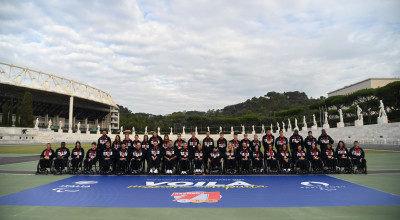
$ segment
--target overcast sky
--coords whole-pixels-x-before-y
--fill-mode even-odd
[[[302,91],[313,97],[326,96],[328,92],[370,77],[400,77],[400,1],[373,0],[349,1],[305,1],[301,0],[289,1],[235,1],[231,0],[221,1],[214,0],[148,1],[69,1],[40,1],[0,0],[0,60],[6,62],[48,72],[92,85],[111,94],[116,103],[127,107],[134,112],[145,112],[155,114],[168,114],[175,111],[219,109],[225,106],[242,102],[249,98],[261,96],[270,91]]]

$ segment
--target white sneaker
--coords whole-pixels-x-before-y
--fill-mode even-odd
[[[292,170],[289,168],[288,171],[289,172]]]
[[[167,170],[167,174],[172,174],[172,170]]]
[[[283,169],[284,172],[286,172],[286,169]]]
[[[152,170],[151,168],[149,173],[153,173],[153,168]]]
[[[156,168],[154,172],[156,174],[158,174],[158,170]]]
[[[184,171],[181,171],[181,175],[185,174],[184,173]]]

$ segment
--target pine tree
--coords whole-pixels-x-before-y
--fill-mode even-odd
[[[20,122],[21,120],[21,126],[26,127],[32,127],[33,125],[33,100],[32,95],[29,91],[25,92],[24,96],[22,100],[21,113],[21,117]]]

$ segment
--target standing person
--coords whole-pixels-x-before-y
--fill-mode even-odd
[[[234,133],[234,137],[230,142],[232,145],[234,149],[235,150],[240,148],[240,140],[238,140],[238,136],[237,133]]]
[[[138,143],[140,143],[140,146],[142,144],[140,140],[139,139],[139,135],[136,134],[133,141],[132,142],[132,147],[135,149]],[[130,150],[129,148],[128,150]]]
[[[179,174],[184,174],[182,175],[188,174],[190,167],[191,152],[189,149],[187,143],[184,143],[183,146],[184,147],[180,150],[178,155],[179,159],[180,171],[182,172]]]
[[[270,169],[272,171],[277,171],[278,169],[278,161],[279,157],[275,151],[274,152],[273,145],[269,143],[268,148],[265,152],[265,156],[264,156],[266,164]]]
[[[117,150],[115,155],[117,159],[116,166],[116,173],[119,175],[125,174],[128,167],[129,155],[128,150],[125,143],[123,142],[120,148]]]
[[[111,172],[110,169],[113,160],[115,156],[114,150],[111,147],[111,141],[107,141],[106,143],[106,147],[104,149],[100,150],[101,154],[100,155],[102,167],[101,173],[104,174],[108,174]]]
[[[339,141],[335,152],[335,156],[338,162],[338,166],[340,167],[344,167],[346,173],[351,173],[351,162],[349,156],[349,154],[344,142],[343,141]]]
[[[289,150],[287,146],[288,145],[284,143],[279,150],[279,155],[278,153],[279,160],[283,170],[283,172],[290,172],[291,170],[291,155]]]
[[[123,144],[124,142],[128,151],[130,150],[135,146],[133,142],[130,138],[128,133],[125,133],[125,137],[123,141]]]
[[[283,145],[284,144],[288,145],[288,140],[284,135],[282,130],[279,131],[279,135],[275,140],[275,146],[278,152],[279,151],[280,151]]]
[[[257,173],[261,172],[263,168],[263,154],[260,150],[260,149],[259,145],[255,145],[254,150],[253,152],[252,150],[252,157],[253,170],[256,170]]]
[[[224,133],[222,132],[220,132],[220,137],[217,141],[217,146],[219,151],[221,151],[222,155],[226,150],[227,145],[227,141],[224,137]]]
[[[227,173],[228,174],[232,174],[236,173],[236,154],[235,149],[237,149],[233,146],[232,142],[229,142],[225,153],[225,165]]]
[[[143,163],[144,160],[146,155],[145,152],[142,147],[140,142],[137,142],[135,146],[137,147],[131,149],[133,150],[130,151],[130,155],[129,157],[131,162],[129,163],[131,164],[130,167],[131,171],[133,174],[137,174],[141,172],[141,169],[144,169]],[[141,168],[142,166],[143,168]]]
[[[160,163],[162,156],[161,148],[160,148],[158,143],[155,141],[154,141],[148,151],[148,168],[150,169],[149,173],[152,174],[152,173],[157,174],[159,173]]]
[[[332,146],[329,142],[325,151],[326,152],[321,152],[321,156],[325,164],[328,168],[329,172],[335,172],[337,163],[336,165],[335,153],[333,149],[332,150]]]
[[[147,152],[149,149],[151,144],[150,143],[149,138],[148,140],[148,135],[144,135],[143,142],[142,140],[141,146],[143,150]]]
[[[300,145],[302,146],[302,150],[304,150],[303,137],[300,135],[299,134],[297,129],[295,129],[293,134],[289,139],[290,146],[293,153],[297,148],[299,144]]]
[[[304,143],[304,144],[306,148],[307,152],[310,151],[312,143],[313,145],[313,142],[316,146],[317,144],[318,143],[316,138],[313,137],[312,131],[308,131],[308,136],[305,138]],[[322,150],[321,152],[323,152]]]
[[[366,169],[366,163],[364,150],[359,146],[359,142],[358,141],[354,141],[354,146],[350,149],[350,153],[349,153],[354,165],[358,166],[357,167],[357,171],[360,173],[361,172],[366,172],[365,167]]]
[[[54,161],[56,172],[61,175],[67,165],[69,156],[70,156],[70,151],[66,146],[65,142],[61,142],[61,147],[57,149],[55,153],[56,157],[55,161]]]
[[[251,142],[249,138],[248,140],[248,134],[244,134],[244,137],[241,141],[240,148],[239,146],[239,150],[240,152],[242,148],[244,143],[246,143],[247,149],[251,148],[250,147],[250,142]]]
[[[325,129],[322,129],[322,132],[318,139],[318,143],[320,146],[320,148],[321,152],[325,152],[326,150],[326,146],[328,143],[333,144],[334,142],[334,140],[327,134]]]
[[[163,144],[163,148],[166,149],[168,147],[170,140],[168,135],[166,133],[164,136]]]
[[[47,143],[46,148],[47,149],[43,150],[40,156],[40,160],[39,162],[40,168],[40,172],[42,172],[46,171],[47,168],[50,168],[51,164],[51,162],[53,159],[55,155],[54,151],[55,150],[51,149],[51,144],[49,143]]]
[[[182,149],[183,147],[183,143],[184,143],[186,142],[182,139],[181,134],[178,134],[177,137],[177,139],[174,143],[175,148],[178,150]]]
[[[262,140],[264,148],[264,153],[268,149],[270,144],[271,144],[273,148],[275,145],[274,140],[275,142],[275,138],[272,134],[270,129],[267,129],[266,133],[267,134],[263,136]],[[279,151],[278,147],[277,150]]]
[[[92,148],[88,150],[86,154],[86,157],[84,163],[85,173],[93,172],[92,171],[92,166],[95,165],[99,158],[99,155],[97,149],[96,142],[92,142],[91,147]]]
[[[81,144],[78,140],[75,145],[75,148],[72,150],[71,157],[72,173],[75,174],[77,173],[79,168],[79,164],[82,163],[85,154],[84,153],[84,149],[81,148]]]
[[[114,152],[114,156],[115,155],[112,161],[112,163],[113,171],[117,171],[117,167],[118,161],[119,159],[117,153],[118,155],[118,152],[122,145],[122,142],[119,135],[116,135],[114,142],[112,143],[112,147],[111,147]]]
[[[255,140],[251,141],[250,146],[250,148],[253,152],[255,150],[255,146],[258,145],[259,147],[260,148],[261,148],[261,144],[263,144],[259,141],[258,136],[259,135],[254,135],[254,139]]]
[[[198,142],[197,147],[193,152],[193,156],[192,157],[194,160],[195,169],[195,173],[203,173],[202,167],[204,164],[204,160],[206,155],[204,150],[201,144],[199,143]]]
[[[313,170],[317,172],[321,172],[323,169],[323,165],[321,157],[321,153],[318,149],[314,143],[312,143],[310,151],[307,151],[308,156],[308,160],[311,162]]]
[[[166,174],[173,174],[173,169],[175,166],[175,164],[178,153],[177,149],[174,147],[171,140],[169,140],[168,143],[167,147],[164,151],[163,155],[164,159]],[[164,143],[165,145],[165,142]]]
[[[102,136],[98,139],[98,143],[97,148],[99,150],[103,150],[105,147],[107,141],[110,141],[111,143],[111,139],[108,135],[107,137],[107,131],[105,130],[102,131]]]
[[[298,145],[297,149],[294,151],[293,156],[293,160],[297,167],[299,167],[301,172],[304,173],[306,173],[308,168],[308,162],[306,152],[303,150],[301,145]]]
[[[195,133],[196,132],[192,132],[192,137],[188,140],[187,144],[188,142],[188,147],[190,150],[191,151],[196,148],[197,144],[199,144],[200,143],[198,139],[196,138]]]
[[[210,133],[208,130],[206,133],[206,136],[203,140],[203,150],[204,150],[206,154],[211,153],[214,147],[214,140],[210,137]]]
[[[158,144],[158,148],[161,148],[163,145],[163,141],[161,137],[157,135],[159,134],[158,133],[157,131],[153,131],[153,135],[150,139],[150,145],[153,146],[154,146],[154,143],[157,143]]]
[[[249,173],[250,169],[250,164],[252,153],[247,147],[247,143],[245,142],[242,143],[241,151],[239,153],[240,162],[242,174],[244,174]]]

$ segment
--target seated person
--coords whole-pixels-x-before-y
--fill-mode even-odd
[[[67,165],[69,156],[70,156],[70,152],[68,148],[66,148],[66,146],[65,142],[61,142],[61,147],[56,150],[55,154],[56,158],[54,162],[56,171],[57,173],[61,174],[64,170]]]
[[[250,168],[250,162],[252,157],[252,153],[247,147],[247,143],[243,141],[241,151],[239,153],[240,162],[242,171],[242,173],[246,173],[249,172]]]
[[[116,155],[115,156],[117,161],[116,164],[116,169],[118,174],[124,174],[126,171],[128,167],[129,155],[127,147],[125,142],[122,142],[121,147],[116,151]]]
[[[161,147],[159,147],[159,143],[157,141],[153,141],[153,143],[150,147],[147,152],[148,162],[148,168],[150,169],[149,173],[152,174],[152,173],[157,174],[159,173],[160,163],[162,156]]]
[[[87,173],[92,171],[92,166],[98,161],[99,155],[97,149],[96,142],[92,142],[91,149],[88,150],[86,154],[86,159],[84,161],[84,168],[86,173]]]
[[[193,154],[192,158],[194,158],[195,172],[196,173],[201,173],[203,172],[202,167],[204,163],[205,153],[201,144],[199,143],[198,142],[197,147],[193,152]]]
[[[281,149],[279,151],[278,157],[281,165],[284,172],[290,172],[291,170],[291,158],[292,158],[287,146],[288,145],[284,143],[283,145],[282,143]]]
[[[178,153],[179,162],[181,174],[187,174],[189,169],[190,169],[190,163],[191,155],[190,151],[186,142],[184,144],[183,142],[183,147]]]
[[[106,140],[106,146],[102,151],[100,154],[100,160],[102,165],[102,169],[101,172],[104,173],[110,173],[110,167],[112,163],[114,157],[115,157],[113,149],[111,147],[111,141]]]
[[[135,148],[132,149],[130,153],[130,158],[129,156],[131,163],[130,162],[131,167],[131,169],[130,167],[132,173],[140,173],[140,169],[145,157],[145,151],[142,147],[140,142],[137,142]]]
[[[350,156],[353,162],[353,164],[357,166],[358,172],[364,171],[365,173],[366,162],[365,158],[365,154],[363,150],[359,145],[359,143],[358,141],[354,141],[354,148],[353,146],[350,150]]]
[[[234,143],[230,142],[229,141],[225,154],[225,163],[226,169],[230,172],[235,170],[236,168],[236,159],[235,150]]]
[[[268,144],[268,147],[265,152],[264,160],[266,161],[266,165],[273,171],[277,171],[278,169],[278,159],[279,159],[277,154],[276,153],[273,149],[273,148],[272,144]]]
[[[307,156],[305,151],[303,150],[301,145],[298,145],[297,149],[293,154],[293,160],[297,167],[299,167],[300,171],[305,172],[307,172],[308,166]]]
[[[218,146],[214,146],[213,151],[209,153],[208,158],[208,162],[210,163],[210,167],[208,167],[212,170],[219,169],[221,169],[221,166],[224,159],[223,160],[223,155],[220,153],[219,148]]]
[[[252,153],[252,157],[253,169],[258,170],[256,171],[261,171],[263,164],[263,155],[260,149],[259,145],[255,145],[254,147],[254,151]]]
[[[75,148],[72,150],[71,157],[72,173],[77,173],[79,168],[79,164],[82,163],[85,153],[84,155],[84,150],[81,146],[81,144],[78,140],[75,145]]]
[[[345,168],[345,172],[350,173],[351,171],[351,162],[349,156],[348,151],[345,146],[345,144],[343,141],[339,141],[338,145],[335,152],[335,158],[337,159],[339,168],[340,167],[344,167]]]
[[[325,151],[326,152],[322,152],[321,155],[322,158],[325,164],[328,168],[329,171],[332,172],[336,171],[336,161],[337,163],[335,156],[334,157],[335,153],[333,149],[332,150],[332,146],[329,142]]]
[[[40,156],[40,160],[39,162],[40,168],[40,172],[42,172],[46,171],[46,168],[50,168],[51,164],[51,162],[53,159],[55,155],[54,151],[51,148],[51,144],[49,143],[47,143],[46,148],[47,149],[43,150]]]
[[[174,169],[176,159],[178,154],[178,150],[174,147],[172,142],[170,139],[167,143],[167,147],[164,151],[164,163],[166,171],[166,174],[173,174],[173,167]]]
[[[306,153],[308,153],[308,160],[311,162],[313,170],[316,171],[322,171],[323,167],[323,164],[321,158],[321,154],[317,147],[316,147],[315,143],[312,143],[311,146],[310,150]]]

